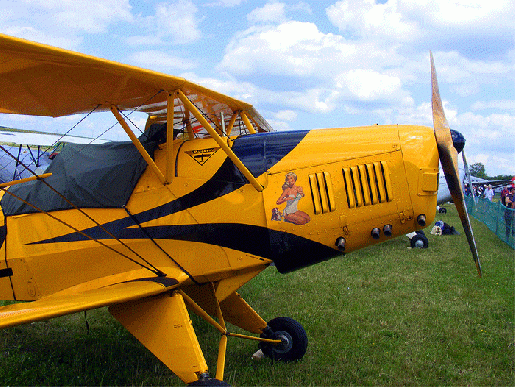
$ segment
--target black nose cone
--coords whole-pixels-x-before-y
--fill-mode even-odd
[[[453,142],[453,145],[459,154],[463,149],[465,144],[465,139],[463,135],[459,132],[455,130],[451,129],[450,130]]]

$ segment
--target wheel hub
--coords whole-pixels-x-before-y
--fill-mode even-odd
[[[281,340],[281,344],[279,344],[272,346],[273,351],[277,353],[286,353],[291,350],[293,345],[293,341],[291,336],[288,332],[282,331],[277,331],[279,332],[274,332],[273,338],[279,340]]]
[[[421,240],[417,240],[415,243],[415,247],[422,248],[424,247],[424,242]]]

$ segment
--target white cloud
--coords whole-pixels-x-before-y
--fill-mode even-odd
[[[184,73],[180,75],[189,80],[219,92],[255,105],[260,104],[272,104],[278,107],[276,114],[282,110],[285,112],[280,113],[281,120],[285,121],[287,117],[293,118],[293,112],[291,108],[299,109],[313,113],[324,113],[332,111],[335,108],[339,94],[337,91],[322,89],[316,89],[302,90],[301,92],[289,91],[273,91],[260,87],[248,82],[240,82],[235,79],[228,79],[224,80],[213,78],[208,78],[200,77],[193,73]],[[290,109],[280,109],[280,107],[287,107]]]
[[[290,129],[294,122],[301,128],[359,123],[388,123],[432,125],[430,101],[428,49],[433,51],[446,112],[450,125],[467,137],[467,155],[481,157],[491,163],[497,160],[499,165],[514,158],[515,102],[510,94],[515,84],[515,64],[514,31],[515,2],[506,0],[393,0],[333,1],[324,14],[320,3],[273,0],[256,3],[243,0],[208,0],[204,2],[193,0],[154,0],[131,6],[128,0],[103,1],[99,0],[36,0],[0,1],[0,30],[5,33],[65,48],[75,49],[105,38],[107,48],[112,49],[120,36],[139,51],[131,54],[126,45],[118,45],[119,51],[106,52],[99,46],[89,50],[111,59],[127,57],[137,65],[151,69],[188,71],[195,68],[199,75],[187,74],[186,78],[265,109],[266,116],[276,129]],[[170,44],[188,44],[192,46],[162,50]],[[190,60],[201,51],[206,62]],[[208,50],[214,35],[220,45]],[[491,166],[485,163],[488,173],[495,173]],[[234,34],[229,42],[225,41],[227,34]],[[187,54],[179,49],[192,48]],[[124,23],[125,30],[116,29]],[[326,20],[318,19],[322,12]],[[224,58],[216,57],[221,51]],[[244,31],[242,25],[251,26]]]
[[[464,80],[469,79],[473,76],[485,82],[489,82],[490,76],[503,76],[507,75],[514,70],[513,65],[508,64],[499,60],[483,61],[485,60],[473,60],[465,58],[456,51],[449,51],[445,52],[441,51],[434,53],[435,61],[438,61],[438,74],[446,83],[456,83]]]
[[[130,60],[139,66],[157,71],[178,70],[188,70],[196,67],[196,64],[191,60],[172,55],[165,52],[153,50],[148,50],[146,51],[142,51],[136,52],[130,55]]]
[[[285,131],[294,130],[294,128],[292,128],[288,122],[279,120],[272,118],[273,119],[268,119],[267,122],[277,131]]]
[[[109,24],[118,21],[123,21],[128,22],[132,21],[131,8],[128,0],[117,0],[108,2],[101,0],[76,0],[67,2],[59,1],[42,1],[38,2],[44,7],[47,7],[53,14],[53,22],[71,30],[75,29],[90,33],[98,33],[105,32]]]
[[[312,15],[314,13],[313,12],[310,5],[308,3],[301,1],[294,4],[289,5],[288,9],[292,11],[300,11],[306,14]],[[317,6],[319,5],[317,3],[313,3]]]
[[[345,34],[355,38],[369,38],[374,37],[382,39],[398,41],[412,41],[418,38],[419,32],[416,23],[409,20],[398,10],[398,1],[390,0],[383,4],[376,3],[376,0],[366,0],[357,2],[344,0],[338,2],[326,9],[329,20]]]
[[[68,36],[58,36],[46,33],[40,30],[30,27],[9,26],[2,28],[2,33],[12,36],[53,46],[71,50],[76,49],[83,40],[81,37],[72,34]]]
[[[347,89],[355,98],[363,101],[367,101],[387,98],[399,92],[401,87],[401,80],[397,77],[381,74],[375,71],[366,69],[354,69],[341,74],[336,79],[337,87]]]
[[[306,111],[327,113],[342,105],[344,101],[355,104],[359,101],[378,102],[389,105],[402,103],[409,96],[402,88],[403,82],[395,69],[404,63],[398,55],[390,50],[377,49],[373,44],[352,42],[338,35],[322,33],[315,24],[307,22],[288,21],[278,25],[254,26],[234,36],[218,68],[237,76],[248,76],[267,74],[267,78],[276,77],[275,87],[288,91],[262,90],[260,99],[277,104],[282,107],[302,109]],[[390,66],[388,71],[383,70],[383,66]],[[347,103],[347,109],[357,109],[351,106]]]
[[[481,110],[492,109],[508,111],[515,111],[515,100],[492,100],[490,101],[476,101],[471,107],[472,110]]]
[[[285,91],[277,92],[266,90],[261,90],[261,99],[269,103],[273,103],[280,107],[286,107],[300,109],[307,112],[314,113],[328,113],[335,109],[338,104],[338,97],[341,95],[337,91],[313,88],[311,89],[303,90],[299,92],[295,91]]]
[[[115,0],[107,2],[102,0],[84,0],[64,1],[50,0],[46,1],[40,0],[20,0],[15,2],[14,7],[12,2],[0,2],[0,28],[3,33],[38,42],[75,50],[83,40],[81,34],[104,34],[112,24],[120,22],[133,22],[129,0]]]
[[[146,17],[138,21],[144,28],[146,34],[137,36],[132,36],[126,39],[127,43],[131,45],[149,45],[172,44],[188,44],[199,40],[203,36],[198,26],[202,20],[198,14],[198,9],[192,1],[188,0],[178,0],[174,2],[156,3],[154,15]]]
[[[247,20],[252,23],[268,23],[273,22],[273,23],[286,21],[287,19],[285,11],[286,5],[283,3],[275,2],[271,2],[264,5],[263,7],[255,9],[247,15]]]
[[[274,117],[280,120],[287,121],[293,121],[297,119],[297,113],[291,110],[280,110],[274,114]]]
[[[247,1],[245,0],[219,0],[209,3],[205,4],[206,6],[211,7],[215,7],[219,6],[229,8],[237,6]]]
[[[445,0],[425,0],[411,1],[406,0],[398,2],[400,10],[419,16],[423,15],[430,24],[434,26],[440,26],[462,28],[477,28],[478,24],[485,26],[492,26],[496,25],[499,27],[510,26],[512,22],[510,14],[513,15],[514,5],[510,0],[492,0],[488,1],[480,0],[457,0],[453,1]]]
[[[467,112],[462,114],[457,114],[454,125],[450,126],[459,131],[465,136],[466,143],[465,151],[470,162],[482,162],[487,168],[487,173],[491,175],[515,173],[515,165],[512,163],[515,158],[515,115],[507,114],[497,114],[483,115]]]
[[[482,34],[495,34],[500,35],[507,29],[511,30],[515,5],[509,0],[494,0],[490,1],[478,0],[389,0],[382,4],[378,3],[374,0],[366,0],[359,2],[344,0],[339,1],[327,8],[327,14],[330,21],[342,31],[355,37],[368,38],[389,38],[400,42],[405,41],[413,41],[429,34],[445,33],[444,37],[450,35],[462,33],[466,31]]]
[[[155,19],[158,36],[162,33],[164,37],[170,36],[174,43],[189,43],[197,40],[202,36],[198,26],[200,20],[197,14],[198,10],[194,3],[188,0],[180,0],[173,3],[162,3],[157,5]]]
[[[342,37],[329,34],[324,34],[319,31],[316,25],[312,23],[291,21],[275,26],[252,27],[245,31],[234,36],[232,40],[227,47],[225,55],[220,64],[220,68],[236,74],[248,74],[262,71],[272,74],[325,77],[324,73],[334,66],[334,59],[338,62],[344,61],[357,50],[354,46],[346,43]]]
[[[131,7],[128,0],[114,0],[107,2],[103,0],[79,0],[69,1],[47,0],[20,0],[16,2],[14,11],[9,9],[13,3],[7,2],[0,3],[0,7],[1,13],[11,14],[13,22],[19,25],[31,26],[35,25],[49,27],[53,26],[55,30],[65,31],[78,31],[90,33],[98,33],[105,32],[108,26],[113,22],[122,21],[130,22],[132,20]]]
[[[234,79],[224,79],[201,77],[194,73],[189,72],[179,75],[190,81],[224,94],[231,96],[233,98],[241,100],[253,104],[257,103],[260,99],[261,92],[259,88],[252,84],[247,82],[240,82]]]

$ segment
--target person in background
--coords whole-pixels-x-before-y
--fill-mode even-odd
[[[465,194],[466,196],[470,196],[470,188],[468,184],[465,184]]]
[[[494,196],[494,190],[493,190],[491,185],[489,184],[487,187],[486,191],[485,189],[485,198],[489,200],[491,202]]]
[[[505,203],[506,201],[506,208],[504,217],[506,224],[506,240],[508,241],[511,230],[511,236],[515,237],[515,226],[513,223],[515,211],[515,187],[512,186],[509,194],[506,198]]]
[[[501,201],[502,205],[506,206],[506,197],[509,195],[510,191],[509,186],[507,186],[503,188],[501,192]]]

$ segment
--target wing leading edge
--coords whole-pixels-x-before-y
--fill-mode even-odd
[[[200,109],[210,115],[215,125],[223,114],[223,118],[228,120],[240,112],[245,112],[256,126],[259,132],[272,131],[271,127],[251,105],[181,78],[94,57],[0,34],[0,89],[10,91],[0,95],[0,113],[18,114],[55,117],[94,111],[109,111],[113,105],[122,110],[139,110],[157,118],[154,122],[165,121],[167,116],[167,96],[179,89]],[[181,125],[190,118],[177,99],[174,110],[174,125]]]

